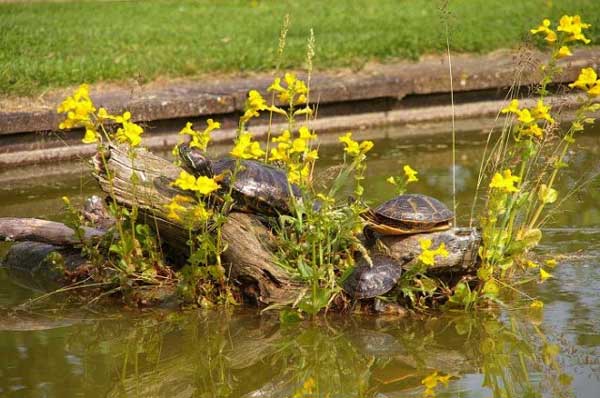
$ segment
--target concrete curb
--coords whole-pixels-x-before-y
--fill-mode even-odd
[[[345,70],[314,73],[312,81],[311,99],[319,104],[320,119],[315,122],[315,127],[322,131],[357,126],[411,123],[451,118],[448,107],[430,106],[429,97],[450,92],[447,59],[442,56],[431,56],[415,63],[405,62],[370,65],[357,72]],[[248,89],[258,89],[266,94],[265,90],[272,81],[273,75],[269,73],[240,77],[232,77],[209,80],[176,80],[165,83],[156,82],[143,86],[120,86],[94,85],[91,89],[91,96],[97,106],[104,106],[112,112],[131,111],[136,121],[150,123],[174,119],[220,117],[233,119],[243,109]],[[65,159],[87,154],[90,149],[75,142],[68,147],[49,144],[44,136],[31,133],[54,131],[61,118],[55,111],[56,107],[69,91],[64,89],[34,99],[16,98],[0,100],[0,166]],[[538,51],[514,51],[502,50],[484,56],[460,55],[452,57],[454,89],[456,96],[484,90],[503,91],[513,85],[524,86],[535,84],[540,78],[537,65],[546,57]],[[576,50],[573,56],[560,61],[564,71],[555,79],[555,83],[573,82],[582,67],[600,65],[600,46]],[[488,115],[498,110],[501,103],[480,102],[495,97],[488,92],[480,96],[466,107],[457,107],[456,116],[460,118]],[[158,134],[150,129],[143,140],[147,146],[156,148],[171,144],[177,139],[172,135]],[[230,139],[233,132],[226,129],[218,133],[217,140]],[[408,98],[424,97],[412,110],[406,109],[410,102]],[[391,104],[384,108],[371,105],[386,99]],[[265,127],[254,126],[252,131],[258,133]],[[347,111],[339,112],[344,105]]]

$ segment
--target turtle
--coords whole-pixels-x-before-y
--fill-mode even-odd
[[[402,194],[382,204],[373,210],[371,208],[362,214],[366,222],[365,235],[372,231],[376,232],[382,235],[403,235],[446,230],[451,228],[454,215],[443,203],[436,199],[422,194]]]
[[[371,265],[365,257],[361,258],[352,272],[344,282],[343,289],[355,299],[364,299],[371,298],[382,295],[390,291],[397,283],[402,273],[401,265],[393,258],[384,254],[376,254],[371,256]]]
[[[279,168],[253,160],[241,160],[240,168],[233,183],[232,195],[235,201],[234,207],[238,210],[268,215],[290,214],[290,192],[298,199],[302,198],[299,186],[289,182],[286,173]],[[232,174],[236,166],[237,160],[232,158],[224,158],[216,160],[210,160],[199,150],[192,148],[186,144],[179,144],[178,149],[178,154],[184,169],[197,176],[217,177],[224,190],[229,188]]]

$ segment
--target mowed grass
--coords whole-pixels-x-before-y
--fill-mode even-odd
[[[279,31],[285,14],[290,14],[291,22],[283,64],[284,69],[303,67],[309,28],[314,28],[317,46],[315,66],[320,69],[349,66],[358,67],[366,62],[396,59],[416,59],[425,53],[439,53],[445,50],[445,20],[450,22],[452,51],[484,53],[500,48],[513,48],[530,39],[528,31],[545,17],[556,19],[564,13],[579,14],[592,25],[587,35],[595,41],[600,38],[600,8],[597,0],[451,0],[449,17],[440,10],[441,0],[281,0],[252,2],[248,0],[209,1],[96,1],[0,4],[0,93],[6,95],[33,95],[48,89],[87,82],[135,80],[145,82],[160,77],[197,76],[212,72],[236,72],[269,70],[275,68]]]

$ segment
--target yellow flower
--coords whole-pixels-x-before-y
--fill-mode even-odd
[[[169,212],[168,211],[167,217],[175,221],[180,221],[182,220],[180,214],[185,212],[186,208],[183,206],[174,198],[170,203],[166,206]]]
[[[277,92],[278,98],[282,103],[303,104],[307,102],[307,97],[308,89],[304,81],[297,79],[295,75],[291,73],[285,73],[283,80],[287,88],[282,85],[281,78],[275,78],[272,84],[268,87],[268,91],[273,91]],[[307,107],[293,114],[302,114],[311,112],[310,108]]]
[[[291,142],[291,134],[289,130],[284,130],[282,134],[278,137],[274,137],[272,138],[272,142],[280,142],[287,143]]]
[[[259,112],[268,108],[265,101],[261,94],[256,90],[252,90],[248,93],[248,97],[246,102],[245,111],[244,115],[239,119],[243,122],[246,122],[252,118],[259,116]]]
[[[202,202],[200,202],[195,205],[193,212],[194,221],[198,222],[202,222],[208,220],[212,213],[210,210],[207,210]]]
[[[194,189],[196,180],[194,176],[190,174],[185,171],[181,171],[179,177],[172,184],[184,190],[189,190],[193,191]]]
[[[418,174],[416,170],[412,169],[409,165],[404,165],[403,168],[404,173],[407,178],[407,183],[414,182],[418,181],[417,174]]]
[[[128,143],[132,147],[136,147],[141,143],[141,139],[140,135],[144,132],[141,126],[129,121],[130,116],[126,119],[121,117],[122,123],[122,127],[117,130],[115,134],[115,138],[118,142],[123,143]],[[130,112],[126,112],[127,115]]]
[[[99,136],[96,130],[92,128],[86,128],[85,134],[82,140],[83,143],[87,144],[94,143],[98,141],[98,136]]]
[[[550,107],[544,104],[542,98],[537,101],[536,107],[532,108],[531,113],[532,116],[536,119],[541,120],[545,120],[552,124],[556,122],[555,121],[551,116],[549,112],[550,111]]]
[[[345,144],[344,151],[352,156],[357,156],[361,154],[364,154],[373,148],[374,145],[372,141],[364,141],[359,144],[358,142],[352,139],[352,132],[349,132],[344,135],[338,138],[339,141]]]
[[[220,186],[214,179],[205,176],[201,176],[197,178],[190,174],[185,171],[181,171],[179,177],[172,184],[184,190],[187,190],[197,192],[203,195],[207,195],[217,190]]]
[[[356,156],[360,154],[360,147],[357,141],[355,141],[351,138],[353,133],[349,132],[344,135],[339,137],[339,141],[345,144],[345,148],[344,149],[345,152],[352,156]]]
[[[576,81],[570,84],[569,83],[569,87],[574,88],[579,88],[586,91],[589,90],[598,83],[597,75],[593,68],[589,67],[581,70],[581,71]]]
[[[283,147],[285,146],[289,146],[286,144],[279,144],[277,148],[271,148],[270,154],[269,161],[280,161],[286,163],[289,159],[287,148]]]
[[[265,152],[260,148],[260,144],[258,142],[252,141],[252,137],[251,133],[245,131],[241,132],[237,139],[234,147],[230,153],[232,156],[243,159],[257,159],[264,156]]]
[[[369,140],[364,140],[366,141],[361,142],[359,148],[360,148],[360,152],[364,154],[365,153],[369,151],[374,147],[374,143],[373,142]]]
[[[196,180],[195,187],[194,191],[198,192],[203,195],[207,195],[218,189],[221,186],[212,178],[204,176],[199,176]]]
[[[520,177],[516,176],[512,176],[512,173],[510,169],[505,169],[503,174],[497,173],[493,176],[492,180],[490,183],[489,187],[498,189],[509,193],[513,192],[517,192],[520,188],[515,187],[515,183],[517,183],[520,181]]]
[[[304,126],[301,126],[299,130],[299,137],[304,140],[308,141],[315,140],[317,137],[317,135],[309,130],[308,127]]]
[[[264,156],[266,154],[265,153],[260,146],[260,143],[255,141],[251,143],[250,147],[249,156],[248,158],[254,159],[258,159]]]
[[[561,46],[555,55],[557,59],[568,57],[573,55],[568,46]]]
[[[567,41],[581,41],[586,44],[590,43],[590,40],[586,38],[582,32],[582,30],[590,27],[591,25],[586,23],[582,23],[579,15],[571,16],[565,15],[561,17],[557,30],[569,34]]]
[[[392,176],[391,176],[387,178],[386,181],[387,182],[393,185],[397,185],[397,183],[394,177]]]
[[[587,91],[587,93],[589,96],[594,97],[600,96],[600,82],[597,82],[596,84]]]
[[[105,108],[101,107],[98,111],[97,116],[100,121],[107,119],[115,120],[116,117],[108,113],[108,112]]]
[[[310,168],[309,164],[305,164],[301,169],[299,164],[291,164],[288,170],[288,180],[292,183],[299,183],[307,181],[310,174]]]
[[[534,29],[529,30],[533,34],[541,33],[545,33],[546,35],[545,40],[551,43],[557,41],[557,37],[556,33],[550,28],[551,21],[547,19],[544,19],[541,25]]]
[[[66,113],[66,119],[59,124],[59,129],[67,129],[84,126],[91,124],[90,115],[94,113],[96,110],[89,96],[89,89],[86,84],[82,84],[73,94],[73,95],[66,98],[57,108],[57,113]]]
[[[202,132],[196,131],[192,129],[192,122],[187,122],[185,127],[178,133],[181,135],[189,135],[191,139],[189,146],[193,148],[197,148],[203,151],[205,151],[211,139],[211,132],[221,127],[219,122],[214,122],[213,119],[207,119],[207,128]]]
[[[534,136],[540,139],[543,135],[543,129],[541,129],[537,124],[533,124],[525,128],[519,130],[519,131],[521,135],[528,136]]]
[[[526,124],[533,122],[535,120],[528,109],[524,109],[522,110],[521,110],[518,116],[518,120],[523,123]]]
[[[306,142],[303,138],[298,138],[293,140],[292,146],[291,153],[300,153],[304,152],[307,148]]]
[[[318,156],[318,152],[315,148],[314,150],[308,151],[304,156],[304,160],[308,162],[312,162],[316,161],[319,157]]]
[[[443,241],[437,248],[433,250],[431,249],[432,243],[431,239],[426,239],[422,238],[419,241],[422,251],[418,258],[423,264],[430,266],[434,265],[435,261],[435,256],[447,257],[449,254],[445,247],[445,243]]]
[[[207,122],[207,127],[204,132],[207,133],[209,133],[217,129],[221,128],[221,124],[218,122],[213,121],[213,119],[208,119]]]
[[[501,113],[513,113],[518,114],[520,113],[519,106],[519,102],[517,99],[513,99],[509,104],[509,105],[501,110]]]
[[[542,282],[543,282],[548,279],[553,277],[553,275],[549,273],[542,268],[540,268],[540,278]]]

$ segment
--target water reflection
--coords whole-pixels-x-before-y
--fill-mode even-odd
[[[453,376],[448,386],[436,389],[437,397],[597,397],[600,386],[600,240],[599,181],[595,179],[579,193],[570,197],[548,222],[539,255],[561,254],[554,278],[541,285],[524,286],[528,294],[540,297],[546,304],[542,311],[501,311],[474,315],[457,314],[417,320],[329,316],[313,322],[282,326],[274,315],[238,309],[234,312],[141,313],[109,310],[99,314],[65,313],[61,311],[44,311],[43,316],[27,314],[10,315],[7,309],[31,297],[31,291],[11,285],[0,271],[0,397],[61,397],[78,395],[88,397],[303,397],[421,397],[424,391],[421,380],[435,371]],[[411,188],[451,203],[451,154],[446,137],[407,140],[390,137],[378,140],[367,173],[366,194],[375,203],[394,195],[385,179],[407,163],[420,171],[421,180]],[[83,197],[96,189],[83,171],[58,180],[50,189],[42,190],[15,180],[0,187],[0,216],[58,216],[65,187],[70,195]],[[458,147],[457,196],[460,223],[468,222],[484,137],[478,133],[463,135]],[[574,153],[573,163],[557,187],[562,193],[593,177],[599,171],[600,135],[589,134],[578,141],[582,150]],[[324,177],[339,155],[339,148],[322,147],[322,173]],[[520,307],[513,297],[512,306]]]
[[[421,396],[423,392],[422,380],[434,371],[452,375],[449,386],[438,390],[438,396],[455,396],[460,390],[462,396],[535,397],[542,396],[541,391],[552,392],[553,396],[566,396],[570,388],[570,377],[563,370],[558,357],[559,347],[543,334],[536,318],[527,313],[512,313],[499,320],[492,314],[435,317],[424,320],[325,317],[315,321],[291,325],[281,325],[276,317],[239,310],[231,313],[215,312],[157,313],[135,319],[87,320],[83,318],[73,326],[37,332],[0,332],[0,351],[6,360],[1,366],[0,389],[7,396],[31,397],[38,396],[81,396],[138,397],[285,397],[308,396],[337,397],[392,397]],[[41,322],[52,322],[47,318],[39,318]]]

